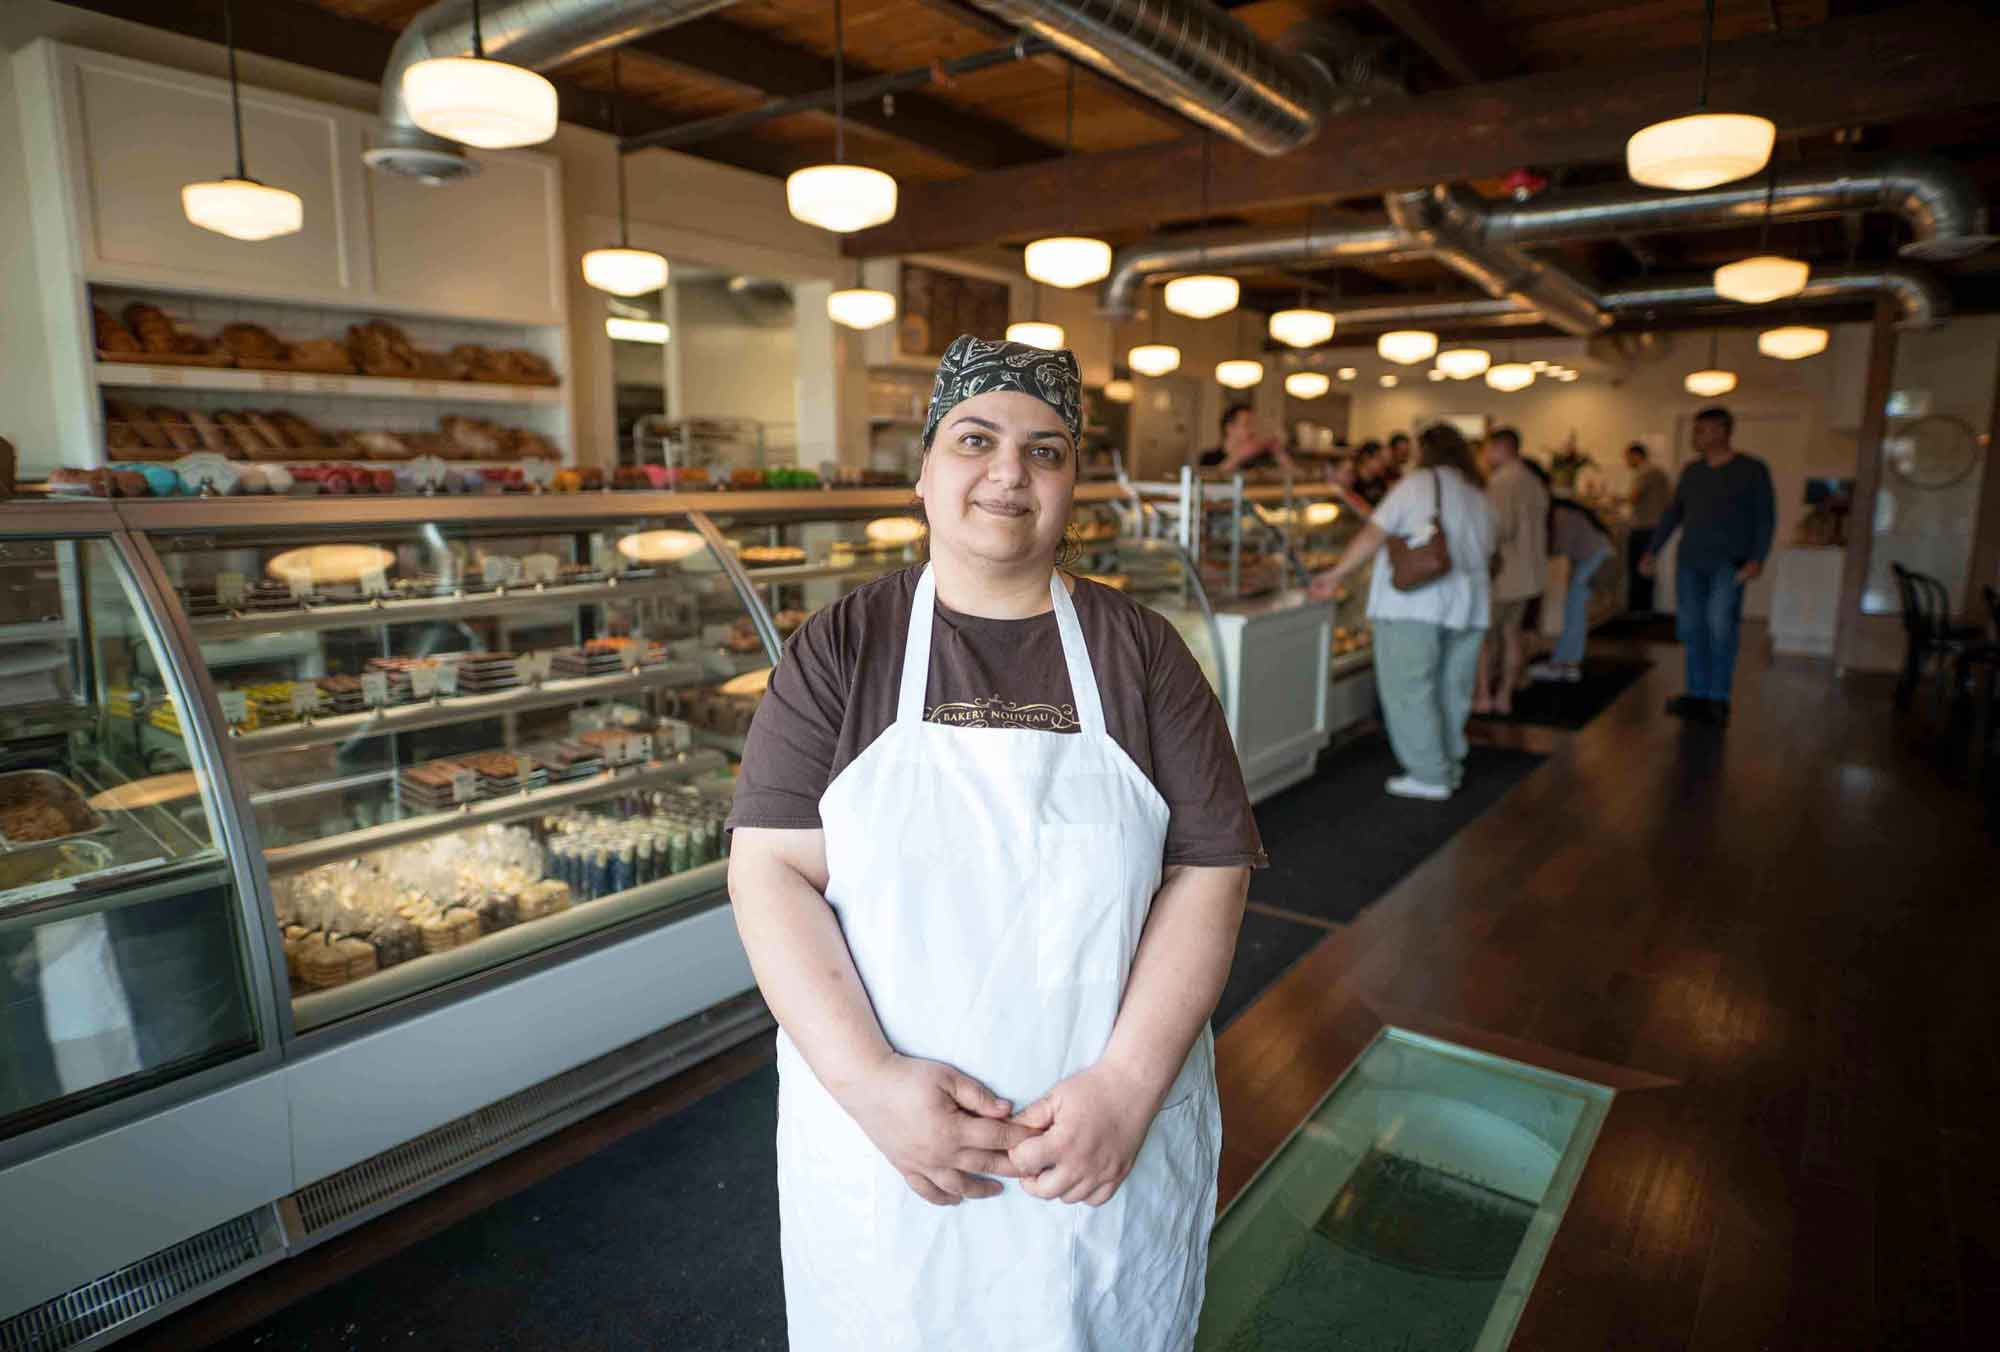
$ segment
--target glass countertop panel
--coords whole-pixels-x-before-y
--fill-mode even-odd
[[[1377,1040],[1224,1215],[1214,1235],[1198,1352],[1279,1352],[1336,1347],[1354,1352],[1495,1352],[1506,1347],[1612,1098],[1610,1089],[1391,1029]]]

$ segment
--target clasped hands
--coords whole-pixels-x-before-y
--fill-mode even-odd
[[[916,1194],[939,1207],[995,1196],[1003,1190],[998,1178],[1016,1178],[1029,1196],[1097,1206],[1107,1203],[1130,1172],[1158,1105],[1153,1094],[1115,1066],[1102,1062],[1058,1083],[1040,1099],[1017,1112],[976,1080],[943,1063],[891,1055],[839,1099],[844,1107]]]

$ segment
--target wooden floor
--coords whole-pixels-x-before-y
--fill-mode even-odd
[[[1748,653],[1730,728],[1688,727],[1660,711],[1679,686],[1679,650],[1654,649],[1655,669],[1581,734],[1532,734],[1553,759],[1352,924],[1330,936],[1230,1028],[1218,1047],[1225,1120],[1224,1195],[1237,1191],[1383,1024],[1434,1032],[1621,1088],[1514,1342],[1531,1349],[1967,1349],[2000,1342],[2000,861],[1975,796],[1947,781],[1888,713],[1887,687],[1871,679],[1836,684],[1821,664],[1771,665]]]
[[[1660,713],[1679,685],[1679,650],[1597,645],[1600,651],[1653,656],[1656,668],[1581,734],[1507,728],[1492,736],[1553,754],[1549,762],[1351,925],[1337,929],[1228,1029],[1218,1048],[1225,1118],[1224,1195],[1239,1189],[1385,1023],[1432,1033],[1615,1085],[1621,1089],[1513,1345],[1523,1349],[1950,1349],[2000,1346],[2000,899],[2000,861],[1974,795],[1945,781],[1889,715],[1886,685],[1834,682],[1822,665],[1767,666],[1752,631],[1729,729],[1688,727]],[[768,1050],[753,1047],[635,1099],[337,1241],[281,1264],[132,1341],[134,1348],[194,1348],[486,1205],[761,1063]]]

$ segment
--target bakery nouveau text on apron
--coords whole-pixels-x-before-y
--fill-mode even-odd
[[[928,566],[919,580],[904,651],[896,722],[837,776],[820,801],[829,873],[827,892],[886,1038],[898,1054],[949,1063],[1021,1110],[1103,1054],[1161,871],[1168,807],[1109,732],[1073,603],[1058,574],[1050,588],[1081,733],[1060,735],[1025,729],[968,729],[924,722],[936,592]],[[1118,1193],[1100,1209],[1034,1198],[1006,1179],[1000,1196],[938,1208],[916,1196],[780,1033],[779,1186],[790,1347],[799,1352],[1181,1352],[1191,1345],[1202,1293],[1220,1142],[1211,1035],[1205,1025]]]

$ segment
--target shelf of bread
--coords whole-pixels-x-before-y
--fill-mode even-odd
[[[470,802],[431,812],[422,812],[350,832],[265,849],[266,873],[277,877],[351,859],[357,855],[405,845],[473,827],[515,821],[581,805],[619,794],[640,792],[689,782],[697,770],[679,759],[606,769],[587,777]]]
[[[247,728],[231,723],[232,738],[243,751],[259,753],[349,742],[359,739],[400,734],[534,710],[567,706],[587,700],[612,699],[656,689],[694,688],[714,680],[707,670],[685,663],[663,662],[610,675],[531,681],[506,690],[448,696],[431,695],[416,701],[371,708],[355,713],[311,714],[299,721]]]

